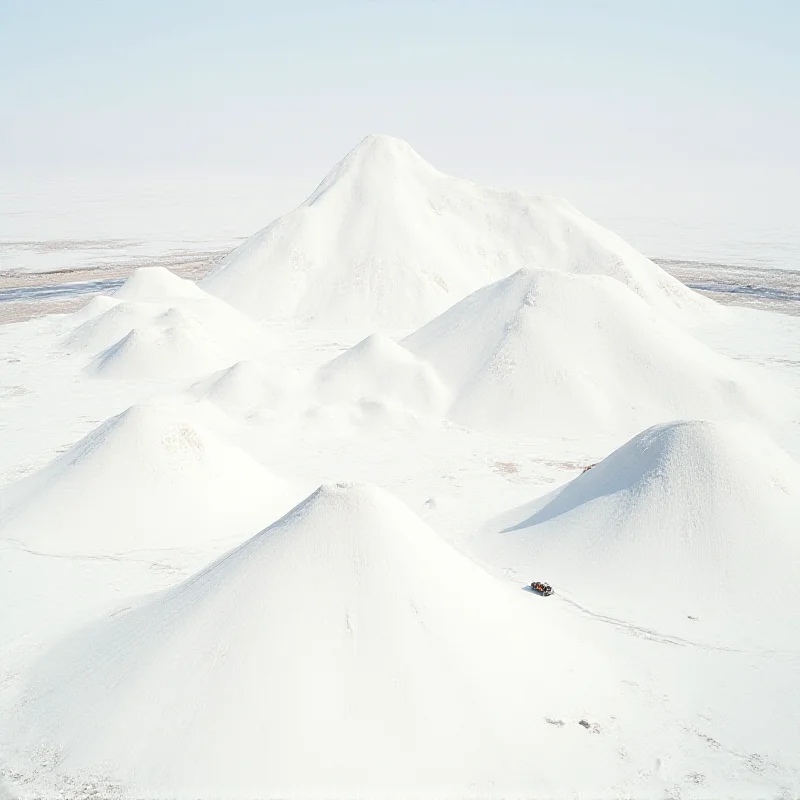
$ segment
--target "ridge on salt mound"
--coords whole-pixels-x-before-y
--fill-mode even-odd
[[[247,536],[291,505],[291,487],[237,447],[196,423],[183,411],[174,407],[137,405],[103,423],[42,470],[2,490],[0,536],[18,541],[36,550],[64,553],[119,553],[139,550],[201,545],[211,540]]]
[[[432,365],[454,395],[450,418],[467,425],[498,430],[574,437],[611,431],[631,432],[654,423],[682,417],[739,418],[772,416],[792,407],[792,401],[777,389],[768,396],[746,368],[706,347],[680,327],[654,311],[623,284],[605,276],[567,274],[554,271],[525,269],[474,293],[402,341],[403,346]]]
[[[356,403],[362,400],[388,400],[405,407],[425,413],[440,414],[446,410],[449,398],[448,391],[430,365],[418,358],[388,336],[376,332],[319,368],[316,375],[315,386],[316,397],[323,403]]]
[[[587,736],[576,722],[583,717],[628,719],[627,701],[612,676],[619,667],[578,640],[568,615],[531,604],[529,596],[496,580],[449,546],[408,508],[384,491],[370,486],[323,486],[277,522],[179,586],[159,594],[133,610],[117,614],[61,646],[44,662],[24,705],[18,747],[59,745],[59,772],[97,771],[141,794],[196,796],[515,796],[583,785],[608,785],[618,777],[612,752],[621,744],[613,730],[601,738]],[[551,716],[573,723],[557,737],[542,717]],[[577,758],[583,766],[579,776],[567,766]]]
[[[676,625],[692,614],[704,624],[694,635],[711,632],[786,646],[786,624],[795,624],[800,598],[800,466],[761,432],[747,425],[682,420],[643,431],[591,469],[528,510],[519,509],[514,523],[488,544],[497,563],[536,571],[583,603],[625,614],[625,618]]]
[[[604,274],[619,280],[664,313],[676,316],[709,312],[718,306],[684,286],[612,233],[591,221],[562,199],[487,189],[437,172],[402,140],[371,134],[349,153],[300,207],[271,223],[227,256],[201,283],[204,288],[257,319],[291,319],[322,327],[408,328],[424,323],[471,292],[524,266],[536,266],[583,274]]]

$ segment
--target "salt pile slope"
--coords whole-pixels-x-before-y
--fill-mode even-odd
[[[546,270],[521,270],[507,278],[480,289],[402,341],[408,350],[432,364],[455,397],[449,415],[455,420],[474,427],[549,435],[576,436],[619,431],[629,434],[653,423],[683,417],[746,418],[771,414],[792,403],[778,391],[768,399],[744,368],[709,349],[649,306],[620,282],[604,276],[572,275]]]
[[[534,513],[491,539],[494,559],[505,565],[536,572],[593,609],[623,613],[625,618],[673,625],[690,615],[699,621],[692,629],[696,636],[725,634],[730,640],[768,642],[781,648],[798,639],[786,632],[800,614],[800,466],[767,437],[749,425],[683,421],[654,427],[639,434],[586,473],[572,481]]]
[[[55,743],[61,757],[57,773],[77,774],[78,769],[124,783],[133,795],[238,797],[519,796],[608,784],[620,777],[615,748],[621,747],[610,714],[631,725],[625,700],[608,688],[612,666],[602,654],[578,643],[568,616],[532,603],[531,596],[497,581],[448,546],[405,506],[382,490],[367,486],[337,485],[320,489],[276,523],[183,584],[133,610],[116,615],[60,647],[43,665],[21,714],[25,730],[15,742],[30,741],[40,754]],[[611,725],[604,737],[592,736],[577,723],[586,713]],[[543,717],[566,720],[569,726],[556,730]]]
[[[667,314],[682,314],[715,307],[713,303],[690,291],[615,235],[588,219],[562,199],[491,190],[439,173],[400,139],[371,134],[343,159],[302,206],[275,221],[231,253],[202,283],[203,287],[256,318],[301,320],[321,327],[384,328],[406,329],[422,324],[474,290],[527,265],[585,274],[603,274],[617,279]]]
[[[31,549],[47,552],[92,554],[129,552],[137,550],[203,545],[214,539],[242,540],[262,527],[265,519],[275,518],[291,505],[290,487],[241,450],[200,425],[178,407],[137,405],[99,426],[43,470],[0,492],[0,536],[22,542]]]
[[[431,366],[418,358],[392,339],[382,334],[372,334],[320,368],[316,373],[314,387],[316,399],[324,403],[345,403],[366,400],[382,401],[425,414],[440,414],[445,411],[449,402],[449,393]]]

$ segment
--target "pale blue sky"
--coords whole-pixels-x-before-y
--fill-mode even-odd
[[[630,197],[631,206],[736,204],[730,195],[741,191],[756,211],[784,207],[800,176],[800,4],[797,0],[587,1],[364,0],[284,2],[138,0],[134,2],[49,2],[0,0],[0,171],[132,171],[136,173],[263,174],[296,202],[363,135],[374,130],[402,137],[442,170],[487,183],[579,195]]]

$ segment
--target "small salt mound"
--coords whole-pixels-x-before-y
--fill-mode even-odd
[[[179,409],[167,406],[135,406],[108,420],[41,471],[2,491],[0,535],[45,552],[105,554],[138,550],[202,545],[211,540],[247,536],[290,506],[290,487],[241,450],[198,424]]]
[[[102,295],[96,295],[85,305],[77,311],[74,312],[69,316],[73,324],[79,325],[104,313],[117,305],[120,301],[108,296]]]
[[[260,410],[274,411],[286,407],[302,381],[298,372],[289,370],[272,368],[268,370],[258,362],[243,360],[196,383],[191,387],[190,392],[195,398],[207,400],[226,412],[236,415],[248,414]]]
[[[64,339],[64,346],[71,351],[81,351],[96,352],[106,349],[121,340],[135,328],[141,328],[153,322],[163,311],[162,306],[154,303],[137,301],[125,302],[114,301],[109,307],[95,314],[77,327]],[[111,298],[102,298],[98,297],[93,300],[111,300]]]
[[[114,297],[119,300],[163,303],[174,299],[204,300],[209,296],[191,280],[181,278],[163,267],[143,267],[135,270],[121,287],[114,293]]]
[[[369,400],[388,401],[401,407],[424,413],[441,414],[446,410],[448,403],[448,391],[429,364],[422,361],[392,339],[382,334],[373,334],[321,367],[316,374],[315,389],[317,400],[322,403],[356,403],[365,399]]]
[[[334,168],[308,200],[292,212],[274,221],[230,254],[202,282],[202,286],[257,319],[287,319],[321,327],[406,329],[422,324],[478,288],[526,266],[535,265],[570,273],[607,275],[621,282],[663,313],[682,318],[715,311],[716,305],[688,289],[615,235],[591,221],[561,199],[492,190],[446,176],[429,165],[404,142],[387,136],[368,136]]]
[[[573,437],[611,432],[629,433],[650,424],[681,417],[742,418],[769,416],[793,406],[778,390],[770,395],[759,387],[760,378],[731,360],[716,353],[659,314],[618,281],[602,276],[572,275],[546,270],[522,270],[474,293],[404,340],[404,347],[433,366],[456,398],[449,413],[454,420],[479,428]]]
[[[179,323],[182,315],[187,313],[200,320],[216,338],[263,336],[263,332],[249,319],[224,302],[203,290],[191,280],[182,279],[163,267],[137,268],[114,295],[114,299],[132,302],[160,304],[163,309],[161,324],[167,326]]]
[[[625,619],[674,623],[690,614],[705,624],[703,632],[736,634],[737,639],[770,640],[774,645],[795,640],[785,632],[785,624],[796,624],[791,609],[800,609],[800,466],[761,432],[741,424],[682,421],[651,428],[638,435],[548,499],[531,515],[520,509],[517,520],[486,544],[499,564],[532,570],[594,608],[619,612]]]
[[[172,379],[201,374],[218,368],[230,359],[216,348],[215,342],[207,337],[202,326],[185,324],[179,327],[134,329],[121,340],[98,356],[88,368],[92,373],[101,377],[128,380]]]
[[[69,640],[44,661],[22,710],[17,748],[29,743],[40,752],[57,743],[59,774],[100,773],[134,795],[257,797],[520,796],[607,785],[618,776],[618,735],[589,736],[576,722],[584,717],[621,720],[629,743],[637,726],[608,656],[581,643],[558,606],[531,605],[530,597],[495,580],[450,547],[402,503],[375,487],[339,485],[321,488],[277,522],[184,583]],[[570,721],[568,729],[555,736],[545,717]],[[568,767],[581,763],[579,775]]]
[[[219,368],[245,356],[263,352],[271,342],[256,324],[223,302],[203,291],[190,281],[183,280],[162,268],[143,268],[135,271],[113,298],[105,298],[92,309],[85,309],[72,316],[76,326],[63,340],[63,347],[70,352],[94,353],[98,356],[89,369],[102,376],[136,380],[194,376]]]

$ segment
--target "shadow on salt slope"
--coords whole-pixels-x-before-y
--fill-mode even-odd
[[[796,635],[797,622],[785,610],[800,607],[800,541],[796,536],[800,515],[800,466],[759,430],[741,424],[682,421],[649,428],[558,491],[496,519],[495,534],[488,533],[478,541],[493,564],[517,570],[531,570],[567,591],[582,607],[649,625],[685,628],[685,620],[700,616],[705,634],[719,641],[745,641],[779,648]]]

